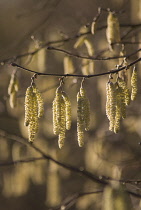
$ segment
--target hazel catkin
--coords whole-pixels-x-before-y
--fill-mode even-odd
[[[43,112],[43,100],[39,91],[35,84],[34,83],[29,87],[27,88],[25,98],[25,126],[28,126],[28,130],[29,142],[33,142],[35,138],[35,136],[38,131],[38,126],[39,124],[38,119],[42,116]]]
[[[71,126],[71,104],[69,99],[67,95],[63,90],[62,92],[62,87],[58,87],[56,91],[55,99],[54,99],[52,108],[53,112],[53,131],[55,135],[58,135],[58,145],[60,149],[63,147],[65,139],[65,136],[66,130],[69,130]]]
[[[17,93],[19,89],[19,84],[16,74],[12,74],[11,77],[10,82],[8,88],[9,100],[10,106],[11,108],[15,108],[17,104]]]
[[[90,104],[85,92],[84,88],[81,87],[80,90],[77,95],[77,129],[78,143],[80,147],[82,147],[84,143],[84,130],[88,131],[89,130],[90,122]]]
[[[110,49],[112,50],[112,44],[116,42],[120,42],[120,30],[118,18],[116,16],[113,12],[109,12],[107,20],[107,28],[106,32],[107,40],[109,44]]]
[[[133,102],[136,98],[137,94],[137,70],[134,66],[131,78],[131,86],[132,88],[131,93],[131,99]]]

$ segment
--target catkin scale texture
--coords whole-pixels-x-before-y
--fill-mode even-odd
[[[54,99],[52,108],[53,112],[53,131],[55,135],[58,135],[58,145],[60,149],[63,147],[65,139],[66,129],[69,130],[71,126],[71,104],[69,99],[67,95],[63,90],[62,92],[62,87],[58,87],[56,91],[55,99]]]
[[[107,95],[106,108],[106,114],[110,122],[109,126],[109,130],[113,131],[114,127],[115,120],[116,110],[116,85],[111,82],[108,82],[106,86],[106,92],[107,90],[106,95]]]
[[[35,87],[35,83],[33,86],[33,90],[36,95],[37,99],[38,107],[38,118],[41,118],[43,116],[44,112],[43,99],[40,92],[36,86]]]
[[[32,84],[31,86],[27,88],[25,98],[25,126],[28,126],[28,130],[29,142],[33,142],[35,138],[35,136],[38,131],[39,122],[38,121],[39,117],[41,117],[43,113],[43,101],[41,95],[39,91],[35,85],[36,84]]]
[[[118,85],[122,88],[125,99],[125,104],[128,105],[129,105],[131,100],[130,97],[131,99],[131,94],[129,88],[127,86],[126,82],[119,77],[118,80]]]
[[[89,130],[90,122],[90,104],[88,98],[87,99],[85,91],[81,86],[80,90],[77,95],[77,131],[78,143],[81,148],[84,144],[84,130],[88,131]]]
[[[69,99],[66,93],[63,91],[62,94],[62,96],[64,100],[65,104],[65,108],[66,122],[66,129],[69,130],[70,130],[71,126],[71,104]]]
[[[63,147],[65,139],[66,125],[66,115],[65,104],[65,100],[64,102],[63,98],[61,98],[61,105],[60,103],[61,109],[61,113],[59,125],[59,129],[58,144],[60,149]]]
[[[136,68],[134,68],[132,73],[131,80],[131,88],[132,86],[131,95],[131,99],[133,102],[136,98],[137,94],[137,72]]]
[[[81,92],[78,92],[77,97],[77,131],[78,143],[80,147],[82,147],[84,143],[84,118],[83,107],[83,103],[84,101],[80,93]]]
[[[127,100],[126,96],[125,91],[127,88],[123,81],[119,79],[118,82],[115,83],[109,82],[106,84],[106,93],[107,97],[106,106],[106,114],[109,120],[109,130],[114,131],[115,133],[119,132],[120,126],[120,122],[122,117],[124,119],[126,116],[126,102],[127,104],[126,100]]]

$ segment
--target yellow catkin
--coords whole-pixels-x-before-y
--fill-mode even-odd
[[[114,127],[115,119],[116,109],[115,105],[116,107],[116,91],[115,84],[111,83],[109,85],[109,90],[110,96],[109,94],[110,98],[110,114],[109,119],[110,123],[109,126],[109,130],[113,131]]]
[[[91,42],[87,39],[85,39],[84,42],[87,49],[88,53],[89,56],[93,56],[94,52],[93,46]]]
[[[56,104],[56,99],[54,99],[52,108],[53,114],[53,132],[56,136],[57,135],[59,134],[59,130],[58,126],[57,117]]]
[[[107,31],[106,29],[107,40],[110,46],[110,49],[112,49],[111,45],[116,42],[120,42],[120,30],[119,23],[118,19],[114,13],[110,12],[109,12],[107,20]]]
[[[17,96],[16,98],[17,94],[16,91],[13,91],[10,95],[10,99],[9,100],[10,106],[11,108],[15,108],[17,104]]]
[[[65,56],[64,59],[64,74],[73,74],[75,70],[72,59],[70,56]]]
[[[82,101],[82,112],[84,123],[84,127],[86,131],[88,131],[90,126],[90,103],[88,97],[87,99],[86,93],[84,89],[84,88],[81,87],[80,90],[80,94],[83,100]]]
[[[66,127],[66,116],[65,103],[62,97],[60,103],[61,109],[61,113],[59,125],[59,132],[58,141],[58,145],[60,149],[64,146],[65,137]]]
[[[137,69],[134,67],[131,78],[131,88],[132,86],[131,95],[131,99],[133,102],[136,98],[137,94]]]
[[[25,96],[25,123],[24,121],[25,126],[28,126],[30,121],[31,121],[31,115],[33,107],[33,90],[32,86],[31,86],[27,88]]]
[[[85,59],[82,59],[82,65],[81,70],[83,75],[95,74],[94,73],[94,61],[89,60]]]
[[[131,98],[131,94],[129,88],[127,87],[127,83],[119,77],[118,80],[118,84],[123,90],[124,95],[125,99],[125,102],[126,106],[130,104]]]
[[[19,89],[19,84],[18,80],[16,76],[16,74],[12,74],[11,77],[10,82],[8,87],[8,91],[9,97],[10,95],[9,101],[11,108],[15,108],[17,104],[17,99],[16,95],[17,97],[17,92]]]
[[[121,87],[120,90],[118,86],[117,85],[116,96],[116,113],[115,117],[114,132],[117,133],[118,133],[120,128],[120,122],[122,115],[121,100]]]
[[[91,33],[94,35],[96,31],[97,25],[95,21],[93,21],[91,25]]]
[[[26,92],[25,101],[25,126],[28,126],[28,130],[29,142],[33,142],[35,138],[35,136],[38,131],[38,120],[39,108],[38,104],[39,105],[37,97],[37,92],[35,90],[35,85],[31,85],[33,86],[28,87]]]
[[[82,46],[84,43],[84,41],[87,35],[83,35],[81,36],[77,39],[77,40],[74,45],[74,48],[77,49],[77,48]],[[79,31],[79,34],[84,34],[89,32],[89,28],[85,26],[82,26]]]
[[[120,104],[121,108],[121,116],[124,120],[126,117],[126,109],[125,96],[124,90],[120,87],[119,87],[120,101],[121,106]]]
[[[115,122],[116,108],[116,88],[115,84],[111,83],[113,82],[108,82],[107,84],[106,91],[107,89],[107,94],[106,109],[106,114],[109,120],[109,130],[113,131]]]
[[[36,95],[37,99],[38,107],[38,118],[41,118],[43,116],[44,112],[44,105],[42,96],[40,92],[34,83],[33,88],[33,90]]]
[[[61,109],[60,105],[61,95],[61,89],[59,88],[57,88],[56,93],[56,95],[53,101],[52,112],[53,110],[53,131],[55,135],[58,135],[59,133],[59,126],[58,124],[60,119]],[[58,119],[59,117],[59,121]]]
[[[77,131],[78,143],[81,148],[84,144],[84,124],[83,109],[83,99],[80,93],[81,92],[78,92],[77,97]]]
[[[29,124],[28,128],[29,134],[29,141],[32,142],[34,141],[36,133],[38,132],[38,104],[36,95],[33,91],[33,97],[32,110],[30,118],[31,118]]]
[[[59,124],[61,119],[61,101],[62,97],[61,92],[61,88],[59,88],[61,87],[57,88],[56,93],[55,100],[54,98],[53,105],[53,116],[55,117],[53,123],[53,127],[55,132],[54,131],[54,135],[56,133],[59,133],[59,126],[60,128]],[[56,125],[56,129],[55,127]]]
[[[109,186],[111,185],[106,186],[104,190],[103,195],[102,210],[120,210],[118,209],[123,210],[133,210],[133,208],[131,200],[129,194],[128,195],[127,191],[122,185],[118,184],[117,186]]]
[[[71,126],[71,103],[66,93],[63,91],[62,94],[63,100],[64,98],[65,105],[66,119],[66,129],[69,130],[70,130]]]
[[[82,59],[82,65],[81,70],[83,75],[88,75],[89,73],[89,60],[85,59]]]
[[[62,89],[60,86],[58,89],[57,87],[55,98],[53,102],[53,130],[55,135],[58,135],[58,145],[60,149],[62,148],[64,144],[65,138],[66,129],[69,130],[71,126],[71,104],[69,99],[67,95]]]
[[[108,81],[106,84],[106,115],[109,120],[110,118],[110,87],[109,89],[110,86]]]
[[[87,99],[85,91],[81,86],[80,90],[77,95],[77,129],[78,143],[81,148],[84,144],[84,130],[88,131],[89,130],[90,122],[90,104],[88,98]]]

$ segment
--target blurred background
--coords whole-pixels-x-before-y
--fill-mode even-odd
[[[48,50],[44,48],[34,55],[26,56],[14,61],[14,56],[34,51],[47,42],[73,37],[78,34],[81,27],[87,25],[89,27],[97,13],[99,7],[116,11],[120,24],[129,24],[129,26],[121,27],[121,37],[126,36],[123,40],[129,42],[139,42],[141,35],[141,27],[130,28],[130,24],[137,24],[141,23],[141,0],[77,0],[73,1],[65,0],[16,0],[10,1],[4,0],[0,0],[0,60],[1,64],[0,69],[0,163],[5,163],[28,158],[41,157],[39,153],[32,148],[2,136],[2,131],[28,139],[28,131],[24,124],[24,98],[26,90],[30,85],[33,74],[7,65],[3,65],[3,61],[7,59],[27,68],[40,72],[47,73],[64,73],[64,67],[63,62],[65,54],[59,52]],[[55,91],[59,83],[58,77],[48,76],[38,76],[36,82],[37,87],[43,94],[45,112],[39,123],[39,130],[35,140],[35,145],[48,154],[59,161],[73,165],[79,168],[83,168],[97,175],[112,176],[115,170],[120,171],[120,178],[125,179],[141,179],[141,148],[138,144],[141,140],[141,90],[140,86],[141,82],[140,62],[136,66],[138,70],[138,94],[136,100],[127,107],[127,117],[121,123],[120,133],[115,134],[109,130],[109,123],[105,113],[106,95],[106,83],[108,80],[108,76],[95,77],[90,79],[86,79],[84,86],[91,105],[91,118],[90,131],[85,132],[84,145],[82,148],[78,147],[77,138],[76,122],[77,118],[77,108],[76,95],[79,90],[81,82],[80,78],[69,77],[65,79],[64,88],[71,101],[72,107],[72,126],[70,131],[67,131],[65,144],[61,151],[58,147],[58,137],[53,134],[52,119],[52,102],[55,96]],[[32,162],[0,167],[0,196],[1,210],[24,210],[55,209],[55,207],[60,205],[63,200],[79,192],[90,192],[98,189],[102,189],[102,186],[89,180],[85,177],[76,174],[64,169],[53,163],[46,160],[41,160]],[[102,52],[101,56],[105,57],[117,55],[118,48],[116,52],[103,51],[108,48],[108,43],[106,39],[106,27],[107,12],[103,12],[97,23],[97,28],[99,28],[94,35],[90,34],[86,35],[94,49],[94,56]],[[94,194],[81,197],[71,207],[65,209],[80,209],[85,210],[98,209],[102,208],[101,204],[102,194]],[[17,106],[13,109],[9,105],[8,86],[13,71],[17,70],[16,74],[19,81],[20,88],[17,97]],[[95,73],[105,72],[116,67],[114,66],[120,63],[118,58],[113,60],[97,61],[93,62],[93,69]],[[78,39],[73,39],[66,42],[59,43],[52,46],[83,55],[88,57],[88,53],[83,46],[76,49],[73,47]],[[72,58],[76,74],[82,74],[82,64],[80,59],[73,57]],[[139,49],[141,45],[137,44],[125,44],[125,51],[129,54]],[[132,197],[132,202],[135,209],[140,210],[139,199]],[[135,192],[140,192],[140,186],[128,184],[127,187]],[[140,51],[128,59],[128,64],[140,57]],[[128,72],[129,81],[132,71],[132,67]],[[126,33],[131,30],[129,34]]]

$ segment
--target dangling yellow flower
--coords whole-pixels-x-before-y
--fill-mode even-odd
[[[39,91],[35,84],[34,83],[29,87],[27,88],[25,98],[25,126],[28,126],[28,128],[29,142],[33,142],[35,138],[35,136],[38,131],[38,120],[43,114],[43,100]]]
[[[84,88],[82,87],[81,86],[80,90],[77,95],[77,129],[78,143],[81,148],[84,144],[84,130],[88,131],[89,130],[90,122],[90,104],[85,92]]]
[[[19,84],[16,74],[12,74],[11,77],[10,82],[8,88],[8,93],[10,97],[9,100],[11,108],[15,108],[17,104],[17,93],[19,89]]]
[[[138,91],[137,86],[137,69],[134,67],[131,78],[131,85],[132,89],[131,94],[131,99],[133,102],[136,98],[137,94],[137,89]]]
[[[62,88],[61,86],[57,88],[55,98],[53,102],[53,108],[52,106],[53,114],[53,130],[55,135],[58,135],[58,144],[60,149],[62,148],[64,144],[65,138],[66,129],[69,130],[71,126],[71,104],[69,99],[67,95],[63,90],[62,92]]]

